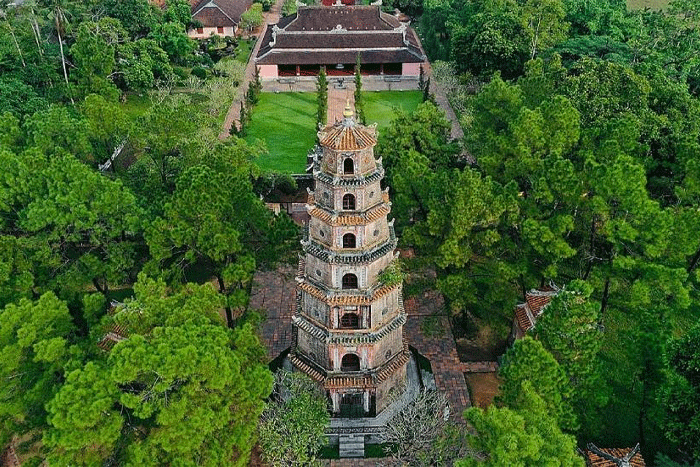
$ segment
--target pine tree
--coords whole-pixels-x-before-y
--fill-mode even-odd
[[[317,113],[317,125],[322,126],[326,124],[327,116],[328,94],[328,84],[325,67],[321,67],[317,80],[317,106],[318,104]]]
[[[355,71],[355,91],[354,95],[355,99],[355,106],[358,122],[359,120],[362,124],[366,124],[362,96],[361,63],[360,54],[358,53],[356,62]]]

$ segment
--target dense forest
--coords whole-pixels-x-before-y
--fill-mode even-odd
[[[242,78],[241,43],[234,39],[194,42],[185,35],[192,18],[187,0],[169,0],[163,10],[143,0],[38,0],[11,7],[3,0],[0,7],[0,447],[14,439],[28,465],[119,465],[247,465],[257,436],[272,459],[310,466],[327,416],[303,381],[289,381],[300,393],[294,406],[266,404],[274,382],[255,332],[258,316],[246,308],[254,270],[273,265],[296,245],[298,230],[286,215],[273,215],[260,198],[270,190],[270,174],[262,174],[253,161],[265,149],[234,137],[219,141],[221,122]],[[426,102],[413,114],[398,113],[390,128],[381,129],[377,154],[383,156],[400,240],[437,271],[437,286],[447,298],[453,317],[508,334],[513,306],[529,288],[552,285],[562,290],[529,337],[517,342],[503,357],[501,398],[491,409],[467,411],[473,433],[450,427],[432,445],[431,460],[416,460],[412,465],[581,465],[575,445],[632,446],[640,441],[648,465],[671,466],[700,460],[700,337],[698,297],[700,250],[700,4],[691,0],[674,0],[667,11],[628,11],[620,0],[397,0],[396,5],[413,17],[433,64],[432,75],[446,91],[466,133],[464,141],[450,140],[450,124],[426,94]],[[298,441],[273,429],[286,417],[290,433],[304,433],[294,447],[281,451],[283,441]],[[115,328],[125,337],[107,352],[97,345]]]
[[[254,269],[274,262],[296,237],[297,230],[288,217],[271,213],[253,188],[262,178],[252,161],[262,150],[235,138],[218,140],[222,119],[236,90],[247,55],[237,61],[238,41],[214,38],[199,44],[185,35],[192,18],[187,0],[171,0],[163,10],[143,0],[88,1],[44,0],[0,7],[0,199],[0,447],[14,438],[25,465],[39,465],[44,458],[52,465],[247,465],[254,442],[257,423],[274,381],[255,331],[256,314],[244,312]],[[118,329],[117,343],[104,338]]]
[[[397,2],[413,18],[432,62],[433,77],[441,83],[467,135],[461,145],[450,141],[450,124],[432,103],[424,103],[414,115],[401,115],[384,134],[378,149],[385,161],[400,238],[439,268],[437,285],[450,301],[451,312],[462,322],[471,320],[507,336],[514,303],[533,287],[552,286],[565,290],[531,333],[558,365],[527,362],[527,372],[513,369],[524,350],[512,349],[504,359],[505,386],[528,382],[554,413],[563,413],[557,424],[584,445],[591,441],[607,446],[633,446],[639,441],[650,464],[658,452],[685,461],[700,459],[698,360],[698,262],[700,258],[699,218],[700,94],[700,4],[692,1],[673,1],[667,11],[627,11],[623,0],[525,0],[473,1],[428,0]],[[498,416],[492,413],[470,415],[488,434],[506,430],[506,415]],[[533,402],[503,394],[502,406],[516,410]],[[548,384],[528,369],[537,366],[551,368]],[[555,373],[563,372],[566,387],[554,389]],[[524,465],[549,465],[545,456]],[[552,393],[562,406],[553,410]]]

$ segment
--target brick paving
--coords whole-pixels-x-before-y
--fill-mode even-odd
[[[295,277],[297,270],[291,266],[286,265],[272,271],[256,271],[249,306],[252,309],[264,310],[266,317],[260,329],[260,337],[268,351],[268,356],[271,361],[286,349],[292,345],[292,331],[291,318],[295,301]]]
[[[339,88],[333,85],[329,85],[328,94],[328,103],[327,122],[329,125],[343,119],[343,112],[347,102],[349,101],[352,110],[354,108],[354,91],[347,88]]]
[[[410,345],[414,347],[423,355],[430,360],[437,388],[446,393],[451,407],[451,415],[455,421],[463,421],[463,412],[471,406],[468,390],[464,376],[464,363],[460,362],[455,344],[449,319],[441,314],[444,309],[444,299],[437,291],[431,290],[418,297],[412,297],[404,300],[404,307],[408,316],[407,322],[404,328],[404,335]],[[427,327],[443,331],[441,335],[432,337],[426,336],[423,331]],[[424,326],[425,321],[430,319],[430,326]]]

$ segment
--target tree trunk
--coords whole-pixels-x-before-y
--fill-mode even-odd
[[[66,63],[63,47],[61,31],[60,26],[59,17],[62,13],[58,8],[55,13],[55,23],[57,32],[61,58],[62,67],[65,81],[67,87],[67,91],[72,104],[75,105],[75,103],[71,92],[67,74]]]
[[[600,318],[602,322],[602,320],[608,304],[609,290],[610,278],[609,276],[606,280],[602,297],[601,304]]]
[[[108,299],[109,290],[107,281],[105,281],[105,283],[104,287],[101,287],[98,278],[97,279],[96,277],[92,279],[92,282],[98,292],[99,292],[106,298],[104,299]]]
[[[696,252],[691,261],[687,269],[687,274],[691,274],[697,266],[698,262],[700,262],[700,247]]]
[[[234,328],[234,322],[232,312],[232,310],[227,300],[225,307],[226,318],[227,322],[227,326],[230,328]],[[220,291],[226,298],[226,288],[223,280],[221,276],[217,273],[216,277],[219,287]]]
[[[8,24],[8,29],[11,35],[19,56],[21,60],[22,64],[23,67],[26,68],[26,63],[23,57],[23,55],[13,30],[7,18],[5,18]]]
[[[586,270],[582,279],[587,280],[592,268],[593,258],[595,257],[594,253],[595,227],[595,216],[592,217],[591,224],[590,232],[589,247],[591,259],[589,259]]]

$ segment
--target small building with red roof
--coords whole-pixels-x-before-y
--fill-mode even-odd
[[[527,292],[525,298],[525,302],[516,305],[515,310],[515,316],[513,322],[511,336],[511,341],[522,338],[528,331],[534,327],[538,318],[549,304],[553,296],[558,295],[559,289],[553,287],[545,287],[538,289],[533,289]]]
[[[251,7],[253,0],[199,0],[194,3],[192,7],[192,19],[199,22],[201,26],[188,31],[189,37],[196,39],[208,38],[213,35],[226,36],[232,36],[235,34],[241,19],[242,14]]]
[[[640,445],[638,444],[633,448],[599,448],[593,444],[589,443],[586,450],[581,451],[586,463],[586,467],[647,467],[640,451]]]

